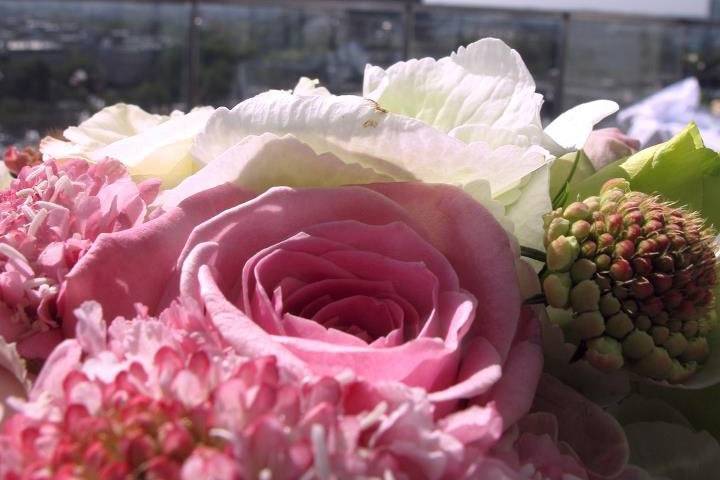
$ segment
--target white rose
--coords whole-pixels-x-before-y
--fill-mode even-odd
[[[359,183],[380,179],[397,181],[416,180],[461,186],[492,211],[509,229],[514,223],[516,235],[522,244],[542,249],[542,214],[551,209],[548,188],[548,166],[553,158],[548,149],[559,152],[565,150],[543,132],[540,122],[541,95],[536,93],[534,82],[518,53],[499,40],[483,39],[441,60],[427,59],[397,63],[386,70],[368,66],[365,81],[365,98],[351,95],[336,96],[317,88],[311,80],[303,79],[295,91],[269,91],[241,103],[231,110],[220,108],[213,114],[202,133],[195,139],[192,155],[207,167],[160,197],[159,204],[167,207],[200,190],[229,181],[254,190],[278,182],[291,186],[330,186],[332,182]],[[337,158],[325,161],[326,175],[317,165],[309,166],[307,157],[285,152],[271,164],[256,165],[247,153],[261,147],[254,138],[263,134],[266,142],[273,136],[292,136],[309,146],[316,154],[331,153]],[[588,107],[574,115],[572,124],[588,125],[588,135],[595,120],[582,121],[587,115]],[[361,176],[356,178],[347,170],[353,166]]]
[[[163,188],[169,188],[176,185],[183,179],[197,171],[199,167],[189,153],[194,138],[204,127],[214,109],[210,107],[199,107],[186,114],[174,112],[169,116],[151,114],[134,105],[129,105],[120,103],[103,109],[78,126],[67,128],[63,134],[67,141],[47,137],[41,142],[40,149],[44,156],[55,158],[81,156],[93,161],[98,161],[106,157],[112,157],[124,163],[135,180],[158,178],[163,181]]]

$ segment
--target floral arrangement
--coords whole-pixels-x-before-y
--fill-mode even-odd
[[[7,149],[0,198],[0,479],[485,479],[582,480],[708,479],[720,468],[720,408],[715,400],[720,382],[720,337],[716,309],[720,156],[704,146],[694,124],[669,142],[639,151],[638,142],[613,129],[592,130],[619,106],[602,99],[572,108],[543,129],[539,118],[543,99],[519,54],[497,39],[483,39],[441,59],[411,60],[383,68],[367,66],[362,95],[337,96],[303,78],[292,91],[267,91],[232,108],[198,108],[186,114],[154,115],[132,105],[111,105],[57,138],[45,137],[37,149]]]

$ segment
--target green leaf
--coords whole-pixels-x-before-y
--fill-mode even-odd
[[[720,392],[720,384],[699,390],[688,390],[668,389],[661,386],[646,384],[642,384],[637,387],[641,394],[650,397],[659,398],[669,403],[681,412],[692,424],[697,430],[706,430],[716,438],[720,438]]]
[[[715,225],[720,225],[720,156],[716,151],[705,147],[697,127],[694,123],[690,123],[684,130],[667,142],[645,149],[625,159],[620,159],[574,185],[570,185],[569,194],[566,203],[597,194],[603,183],[609,179],[620,177],[629,180],[632,190],[659,194],[665,198],[686,206],[701,213],[708,221]]]

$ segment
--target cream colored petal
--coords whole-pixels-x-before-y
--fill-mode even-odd
[[[324,96],[300,97],[279,91],[271,91],[241,103],[231,111],[221,108],[211,117],[203,133],[196,138],[192,152],[201,163],[208,163],[248,136],[269,132],[280,136],[290,134],[309,146],[317,153],[331,153],[347,164],[356,163],[395,180],[416,180],[460,185],[501,218],[501,210],[490,201],[487,189],[478,185],[484,182],[490,186],[492,194],[508,207],[513,206],[515,220],[523,224],[537,224],[522,234],[524,245],[541,247],[541,215],[550,209],[545,167],[550,159],[542,148],[507,145],[494,148],[484,142],[465,143],[415,119],[382,111],[369,100],[354,96]]]
[[[582,148],[596,124],[619,110],[619,106],[616,102],[608,100],[596,100],[575,106],[560,115],[545,128],[545,134],[562,150],[558,151],[551,147],[547,148],[554,154],[560,155],[569,151],[575,151]]]
[[[167,116],[152,114],[135,105],[119,103],[100,110],[87,120],[77,126],[68,128],[63,132],[64,137],[72,143],[82,146],[89,151],[102,147],[122,139],[144,131],[157,125],[167,120]]]
[[[200,109],[196,109],[185,115],[175,116],[160,124],[129,137],[122,139],[104,147],[93,151],[89,155],[91,160],[98,161],[106,157],[111,157],[119,160],[127,166],[131,174],[137,178],[157,177],[163,179],[163,188],[169,188],[178,184],[182,179],[191,174],[199,168],[195,163],[190,153],[193,139],[204,127],[208,119],[214,111],[211,106]]]
[[[488,128],[503,129],[514,132],[522,131],[529,126],[541,129],[540,114],[542,96],[535,92],[535,83],[519,54],[501,41],[493,38],[486,38],[460,48],[450,56],[437,60],[429,58],[399,62],[384,70],[378,67],[368,66],[365,72],[363,95],[376,101],[384,108],[392,112],[417,118],[442,131],[448,133],[461,127],[472,125],[480,129]],[[462,136],[477,139],[479,134],[464,132]]]
[[[311,79],[307,77],[301,77],[293,90],[293,95],[305,96],[324,95],[331,95],[328,89],[324,87],[320,86],[320,81],[317,79]]]
[[[13,178],[8,169],[4,163],[0,162],[0,190],[4,190],[9,188]]]
[[[347,164],[358,164],[397,181],[414,180],[472,186],[471,195],[497,214],[499,209],[490,199],[489,190],[478,187],[478,182],[489,184],[491,179],[481,176],[483,158],[491,152],[490,148],[479,143],[472,146],[444,134],[422,122],[404,116],[391,114],[378,109],[369,100],[355,96],[322,96],[300,97],[285,92],[273,91],[255,97],[240,104],[231,111],[220,107],[209,121],[204,132],[197,137],[192,152],[201,163],[208,163],[248,136],[269,133],[281,136],[289,134],[306,144],[317,154],[331,153]]]
[[[155,204],[165,209],[170,208],[189,196],[225,183],[232,183],[246,189],[260,193],[272,187],[280,185],[294,187],[334,187],[352,184],[362,184],[393,181],[393,179],[357,164],[346,164],[331,153],[317,154],[309,147],[290,135],[282,137],[267,133],[259,136],[248,136],[209,163],[194,175],[187,178],[176,187],[162,193]]]

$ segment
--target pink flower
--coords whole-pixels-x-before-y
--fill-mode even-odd
[[[590,160],[596,171],[621,158],[630,156],[639,150],[640,146],[640,141],[626,135],[620,130],[616,128],[605,128],[592,131],[583,148],[583,150]]]
[[[132,229],[101,237],[70,275],[62,295],[69,328],[72,310],[86,299],[97,299],[110,316],[131,314],[133,301],[143,302],[156,313],[179,295],[187,299],[211,294],[223,312],[212,317],[221,334],[240,351],[254,355],[260,354],[258,344],[273,340],[318,375],[335,375],[348,369],[368,381],[397,381],[429,391],[447,430],[463,441],[490,444],[529,409],[542,364],[535,314],[523,304],[520,280],[537,278],[520,258],[512,241],[488,211],[461,190],[450,186],[404,183],[321,189],[275,188],[253,199],[229,185],[198,193],[157,219]],[[107,280],[107,272],[113,272],[114,280]]]
[[[157,319],[147,318],[142,311],[135,320],[116,319],[107,332],[99,306],[89,301],[79,310],[78,339],[65,341],[50,356],[26,402],[14,402],[19,412],[5,423],[0,434],[0,478],[99,478],[108,479],[134,477],[170,479],[310,478],[335,478],[382,477],[391,472],[397,479],[424,479],[461,478],[466,468],[463,445],[439,428],[432,415],[432,406],[423,391],[390,382],[370,383],[346,375],[339,377],[301,377],[279,364],[276,356],[244,358],[228,347],[197,307],[174,304]]]
[[[25,166],[36,166],[42,162],[42,154],[37,149],[28,146],[21,150],[18,149],[14,146],[9,146],[5,151],[3,159],[6,167],[12,174],[17,175]]]
[[[533,404],[533,411],[521,419],[489,452],[489,457],[501,460],[523,478],[542,480],[565,480],[569,478],[584,480],[615,479],[631,479],[632,467],[628,467],[629,447],[623,430],[616,420],[601,408],[551,376],[543,374]]]
[[[33,167],[25,167],[8,190],[0,191],[0,303],[0,334],[7,342],[17,342],[19,354],[27,358],[43,359],[62,340],[61,321],[56,304],[57,295],[69,271],[101,233],[119,231],[142,223],[146,212],[146,205],[157,193],[157,181],[136,185],[119,162],[107,160],[92,166],[81,160],[71,160],[64,162],[53,161]]]

